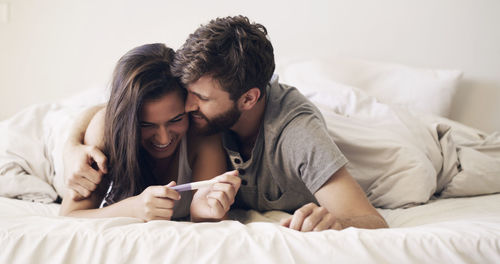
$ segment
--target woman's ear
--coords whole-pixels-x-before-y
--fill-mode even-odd
[[[241,110],[248,110],[252,108],[258,102],[261,93],[259,88],[255,87],[250,89],[240,97],[239,102],[239,106]]]

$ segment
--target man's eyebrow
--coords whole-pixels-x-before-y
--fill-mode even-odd
[[[202,95],[196,92],[192,91],[190,91],[190,92],[200,98],[206,98],[209,96]]]

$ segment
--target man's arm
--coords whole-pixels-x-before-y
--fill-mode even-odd
[[[388,226],[383,218],[372,205],[367,198],[363,190],[350,174],[344,166],[332,176],[315,194],[315,196],[322,207],[324,207],[330,212],[334,214],[337,219],[337,222],[341,225],[342,229],[348,227],[368,228],[372,229],[377,228],[387,228]]]
[[[102,145],[102,138],[98,139],[98,132],[91,133],[92,137],[86,134],[87,127],[93,127],[98,130],[104,128],[103,119],[101,115],[102,121],[101,128],[97,125],[91,124],[96,122],[94,118],[97,112],[104,109],[104,105],[98,105],[90,108],[81,113],[75,122],[70,131],[68,139],[65,144],[63,152],[64,171],[65,183],[73,191],[68,193],[75,199],[79,199],[89,197],[91,193],[96,187],[101,180],[103,174],[107,173],[106,161],[106,157],[95,145]],[[86,146],[82,144],[84,138],[88,141]]]
[[[368,228],[372,229],[377,228],[387,228],[388,226],[383,217],[379,214],[366,197],[362,189],[349,173],[345,167],[342,167],[314,194],[321,206],[312,203],[305,205],[296,211],[293,216],[283,221],[282,225],[301,231],[318,231],[328,229],[333,229],[340,230],[349,227]]]

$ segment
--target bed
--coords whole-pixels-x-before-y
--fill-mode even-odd
[[[350,161],[348,168],[391,228],[372,230],[350,228],[340,231],[331,230],[319,232],[303,233],[281,227],[277,222],[288,214],[278,211],[263,212],[236,210],[230,211],[230,220],[214,223],[198,223],[167,221],[153,221],[146,223],[134,218],[78,219],[58,216],[57,196],[64,192],[61,160],[62,146],[73,118],[86,107],[107,100],[102,90],[91,90],[54,104],[35,105],[0,123],[0,218],[0,263],[273,263],[500,263],[500,137],[498,133],[488,134],[448,119],[454,91],[461,75],[460,71],[420,69],[399,65],[338,58],[332,60],[293,60],[277,69],[281,81],[296,86],[322,111],[331,136]]]
[[[302,233],[281,227],[275,223],[285,213],[279,212],[260,213],[253,211],[232,211],[231,218],[240,221],[230,220],[217,223],[199,223],[156,221],[145,223],[133,218],[96,219],[72,219],[57,216],[59,205],[35,203],[5,198],[0,198],[0,239],[2,246],[0,263],[257,263],[468,263],[498,263],[500,255],[500,194],[467,198],[451,198],[433,201],[427,204],[405,209],[379,210],[392,228],[379,230],[369,230],[350,228],[340,231],[328,231],[316,233]]]

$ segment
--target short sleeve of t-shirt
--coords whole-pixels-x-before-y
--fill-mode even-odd
[[[309,113],[297,116],[286,125],[280,137],[275,155],[281,155],[279,158],[288,166],[298,173],[300,177],[310,192],[314,194],[319,188],[327,182],[334,173],[347,163],[347,160],[333,141],[328,133],[324,121],[317,116]]]

